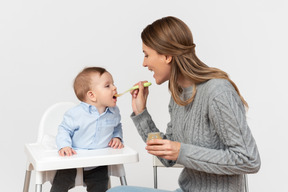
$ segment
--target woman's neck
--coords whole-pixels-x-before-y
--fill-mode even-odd
[[[184,77],[181,75],[178,77],[178,81],[177,82],[180,87],[185,88],[193,86],[194,84],[192,80]]]

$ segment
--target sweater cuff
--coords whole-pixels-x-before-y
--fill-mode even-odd
[[[181,145],[177,160],[176,161],[177,164],[181,164],[185,166],[187,160],[186,159],[186,155],[184,154],[187,154],[187,150],[189,147],[189,145],[187,144],[181,143]],[[191,149],[191,144],[190,147]]]
[[[143,117],[145,117],[150,116],[146,107],[142,112],[137,115],[136,116],[134,112],[133,112],[130,117],[131,117],[131,118],[135,124],[142,121]]]

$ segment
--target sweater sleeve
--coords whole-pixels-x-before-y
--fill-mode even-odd
[[[209,103],[209,116],[211,127],[214,127],[224,147],[220,149],[211,149],[194,145],[181,143],[181,147],[177,162],[184,165],[185,167],[209,173],[218,174],[230,174],[228,175],[239,174],[254,173],[259,170],[261,162],[256,143],[247,124],[243,105],[239,101],[239,97],[235,96],[234,93],[227,91],[228,92],[223,92],[212,99]]]
[[[159,130],[156,126],[146,108],[142,113],[137,115],[136,117],[134,113],[132,113],[131,117],[137,129],[139,134],[142,138],[144,142],[146,142],[148,135],[148,133],[153,132],[159,132]],[[167,127],[166,134],[162,133],[163,132],[160,133],[163,139],[166,139],[173,140],[173,136],[171,128],[172,128],[171,122],[169,122]],[[158,158],[166,167],[170,167],[174,165],[177,162],[169,160],[168,160],[161,158],[158,157]],[[170,101],[169,108],[169,112],[171,112],[171,99]]]
[[[159,130],[154,123],[147,109],[146,108],[143,112],[137,115],[134,113],[131,114],[131,117],[137,129],[139,134],[142,138],[144,142],[146,142],[148,135],[148,133],[153,132],[159,132]]]

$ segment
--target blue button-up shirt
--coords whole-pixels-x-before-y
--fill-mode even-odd
[[[58,128],[58,133],[56,139],[56,143],[59,150],[64,147],[68,146],[74,149],[96,149],[108,147],[108,144],[113,137],[119,137],[123,142],[123,137],[121,119],[119,108],[117,106],[113,107],[107,107],[104,113],[99,114],[96,107],[83,102],[80,103],[80,104],[69,110],[65,114],[62,122]]]

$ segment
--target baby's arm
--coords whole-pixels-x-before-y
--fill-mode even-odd
[[[113,148],[116,149],[116,148],[120,149],[124,147],[124,146],[120,138],[116,137],[114,138],[112,138],[108,145]]]
[[[60,156],[71,156],[75,154],[77,154],[75,150],[70,147],[64,147],[62,148],[58,151],[58,152]]]

